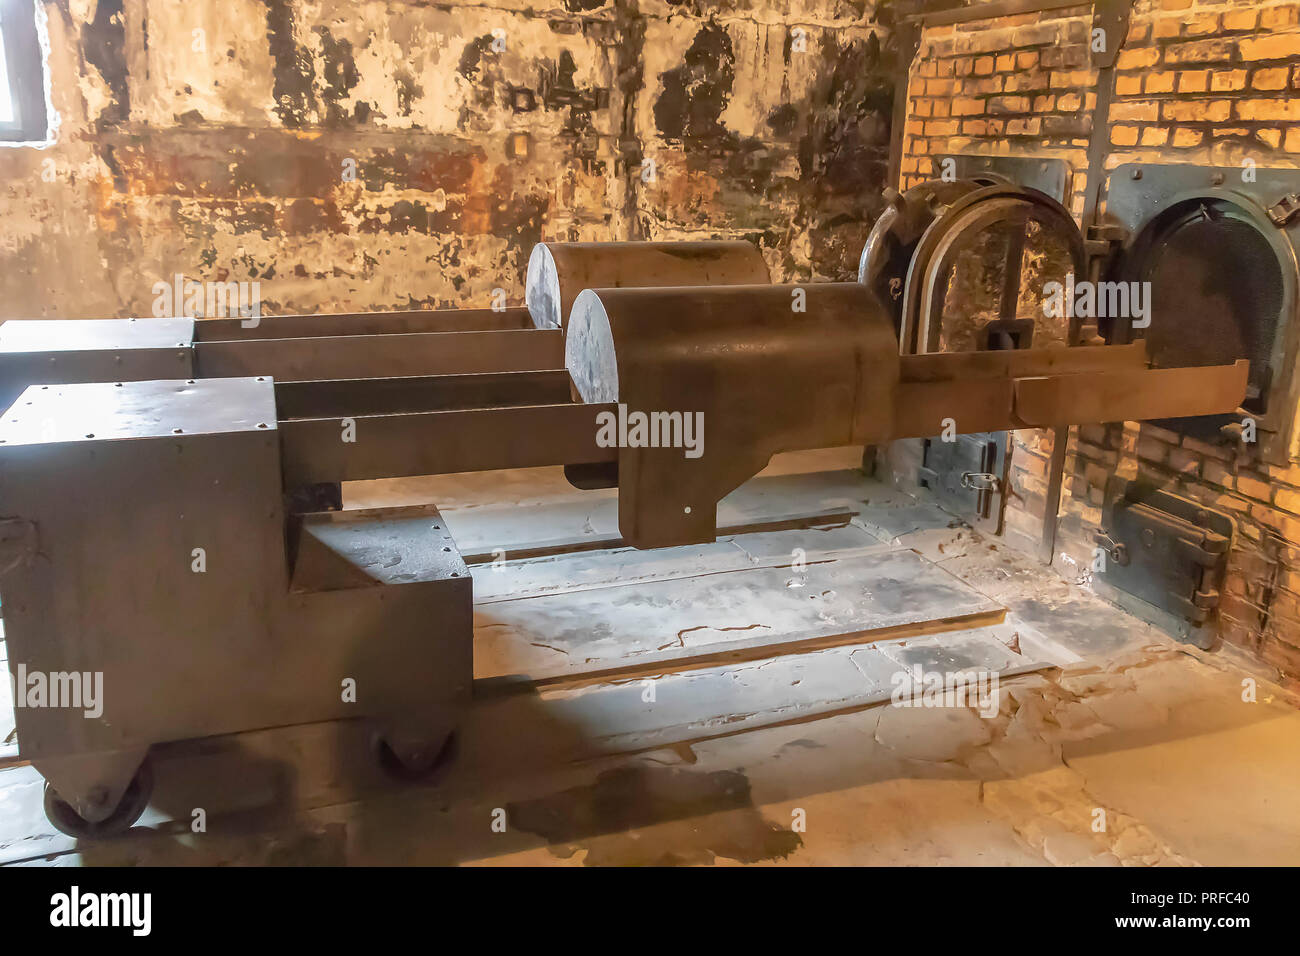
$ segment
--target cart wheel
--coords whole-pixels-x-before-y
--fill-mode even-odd
[[[107,837],[125,832],[137,821],[148,805],[153,787],[153,777],[150,764],[147,759],[141,765],[113,812],[105,819],[96,822],[86,821],[46,780],[44,790],[44,810],[49,822],[62,833],[79,839]]]
[[[399,756],[382,736],[377,733],[372,739],[372,748],[381,769],[393,779],[403,782],[428,782],[454,758],[456,738],[455,733],[449,733],[440,744],[432,744],[417,753],[404,758]]]

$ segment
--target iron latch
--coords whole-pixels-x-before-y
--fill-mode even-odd
[[[963,488],[976,491],[985,491],[997,493],[1001,487],[1001,482],[997,475],[989,473],[982,473],[966,472],[961,475],[960,482]]]
[[[1129,563],[1129,555],[1126,545],[1121,542],[1116,542],[1105,530],[1094,535],[1094,541],[1105,553],[1109,559],[1118,565],[1125,566]]]
[[[1085,254],[1090,259],[1110,259],[1123,245],[1129,236],[1129,232],[1121,226],[1110,223],[1102,223],[1089,226],[1085,231]]]
[[[1275,203],[1266,210],[1269,218],[1277,227],[1282,227],[1288,224],[1300,211],[1300,193],[1291,193],[1283,196]]]

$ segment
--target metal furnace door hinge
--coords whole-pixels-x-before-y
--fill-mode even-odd
[[[1300,211],[1300,194],[1290,193],[1283,196],[1267,209],[1267,214],[1270,220],[1278,227],[1286,226]]]

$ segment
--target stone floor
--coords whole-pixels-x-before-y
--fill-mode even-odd
[[[859,477],[842,458],[814,456],[774,468],[768,483],[723,507],[734,518],[851,505],[856,556],[913,551],[988,603],[1007,608],[1005,621],[874,641],[789,649],[769,657],[638,679],[563,683],[510,694],[483,693],[458,735],[455,752],[433,782],[398,786],[374,770],[360,727],[348,722],[272,730],[155,748],[155,803],[132,833],[109,841],[79,843],[52,830],[41,813],[40,776],[12,756],[0,764],[0,861],[13,865],[303,863],[530,865],[716,864],[1243,865],[1300,864],[1300,713],[1264,670],[1227,649],[1208,652],[1184,646],[929,505]],[[462,550],[612,531],[609,496],[589,496],[577,507],[572,493],[551,472],[387,483],[347,489],[349,506],[437,500]],[[983,660],[999,672],[1000,692],[991,706],[895,706],[888,675],[919,662],[927,669],[968,666]],[[695,579],[699,570],[673,571],[670,561],[653,569],[665,581]],[[193,809],[204,808],[207,832],[192,833]],[[543,568],[529,579],[553,587],[554,569]],[[612,558],[593,552],[590,574]]]

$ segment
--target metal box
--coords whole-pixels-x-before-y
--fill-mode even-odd
[[[183,380],[193,377],[193,318],[129,318],[125,319],[54,320],[12,320],[0,324],[0,408],[7,408],[28,385],[133,381],[174,378]]]
[[[102,687],[96,707],[16,707],[20,751],[85,821],[113,813],[152,743],[351,716],[372,718],[398,758],[416,756],[442,743],[468,696],[472,675],[472,582],[435,508],[304,516],[286,533],[273,385],[269,380],[236,379],[34,386],[26,390],[0,425],[0,509],[4,514],[0,570],[11,671],[28,675],[88,675]]]

